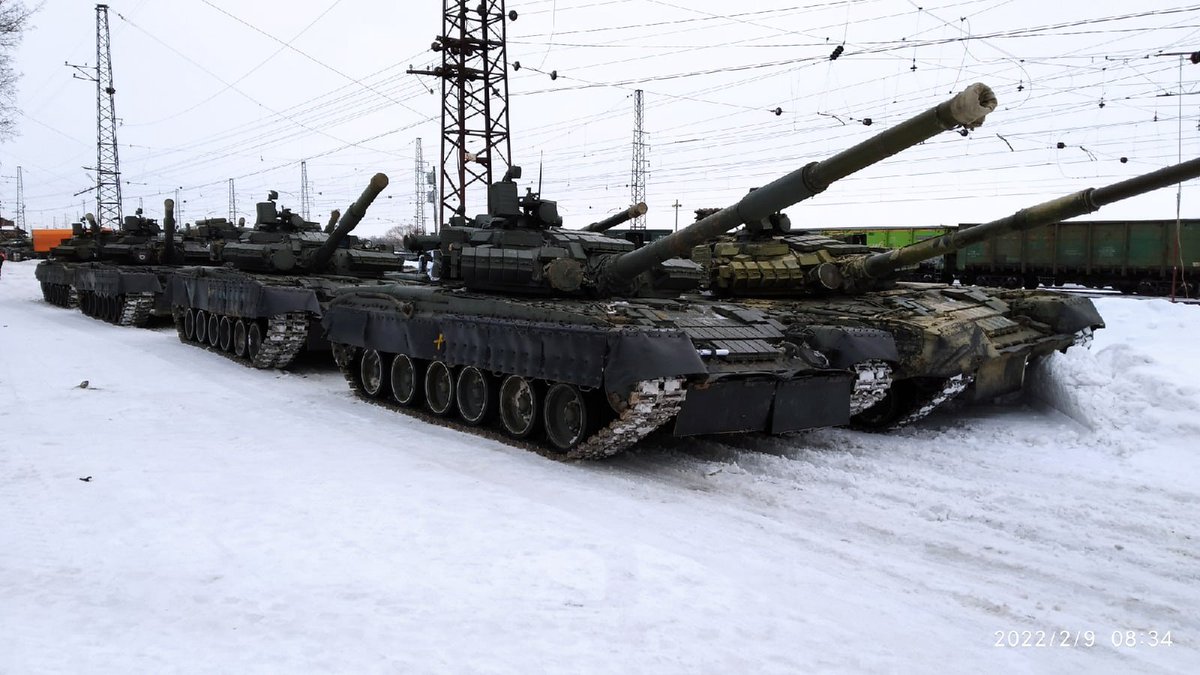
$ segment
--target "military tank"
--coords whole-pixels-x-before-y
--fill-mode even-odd
[[[63,241],[57,246],[50,249],[48,258],[40,262],[35,269],[35,277],[39,282],[44,299],[51,304],[66,308],[78,307],[79,301],[77,293],[73,286],[75,269],[79,264],[95,260],[99,257],[100,248],[113,236],[111,232],[101,228],[92,214],[88,213],[81,222],[72,223],[73,236]]]
[[[164,202],[163,225],[145,216],[139,207],[135,215],[125,217],[119,230],[97,242],[91,260],[74,265],[71,284],[81,310],[86,315],[122,326],[145,326],[153,316],[169,317],[169,307],[163,301],[166,284],[178,258],[178,245],[173,211],[174,201],[167,198]]]
[[[19,227],[7,228],[0,227],[0,250],[5,254],[7,261],[18,262],[33,257],[32,241],[27,232]]]
[[[981,402],[1021,390],[1028,364],[1047,354],[1089,342],[1093,331],[1105,325],[1090,299],[1053,291],[1032,291],[899,282],[896,275],[917,264],[1006,233],[1044,226],[1094,211],[1107,204],[1200,176],[1200,160],[1193,160],[1101,188],[1089,189],[1030,207],[1005,218],[891,250],[875,250],[813,234],[793,232],[786,214],[776,213],[734,234],[693,248],[690,258],[704,270],[702,288],[721,298],[735,298],[772,315],[786,327],[820,324],[881,329],[895,337],[899,359],[886,365],[893,371],[875,381],[887,385],[878,401],[854,416],[851,423],[868,428],[890,427],[916,421],[955,396]]]
[[[653,271],[664,261],[744,222],[754,222],[825,189],[829,184],[948,129],[977,127],[997,103],[990,89],[979,83],[932,109],[822,162],[813,162],[750,194],[737,204],[643,248],[598,232],[564,229],[555,203],[531,192],[518,197],[518,166],[489,188],[487,213],[471,219],[451,217],[435,238],[413,237],[408,244],[433,257],[430,282],[351,289],[338,294],[322,319],[336,359],[352,389],[365,398],[433,416],[500,433],[548,456],[561,459],[597,459],[619,453],[661,426],[678,435],[749,432],[781,433],[848,423],[860,378],[855,365],[896,359],[894,340],[886,331],[833,325],[783,326],[769,313],[743,304],[697,297],[658,297]],[[821,348],[804,331],[821,336],[828,346]]]
[[[174,272],[166,295],[181,341],[219,351],[256,368],[286,368],[303,350],[328,350],[329,346],[317,328],[324,307],[341,288],[381,283],[385,273],[402,270],[403,261],[390,247],[368,246],[349,234],[388,182],[386,175],[376,174],[356,201],[346,210],[331,233],[323,232],[321,226],[276,205],[274,191],[265,202],[258,203],[254,228],[214,249],[221,267],[185,267]]]

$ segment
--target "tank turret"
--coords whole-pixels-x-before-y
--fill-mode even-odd
[[[519,197],[515,179],[520,177],[520,167],[510,167],[503,180],[488,187],[488,212],[469,221],[457,215],[439,233],[436,277],[448,284],[461,284],[470,289],[553,295],[597,296],[632,295],[654,288],[648,278],[663,261],[686,256],[693,247],[741,225],[763,221],[781,209],[824,191],[831,183],[951,128],[975,129],[996,106],[996,95],[984,84],[974,84],[947,101],[826,160],[811,163],[751,193],[735,205],[720,210],[675,233],[637,250],[634,243],[602,235],[606,220],[581,230],[564,229],[555,204],[530,191]],[[428,250],[428,241],[412,238],[409,244]]]
[[[776,213],[730,237],[719,238],[694,248],[690,257],[705,269],[703,286],[721,295],[791,297],[835,293],[859,293],[893,284],[897,271],[1012,232],[1050,225],[1066,219],[1093,212],[1105,205],[1200,176],[1200,159],[1195,159],[1104,187],[1085,190],[1042,203],[989,223],[957,230],[897,249],[873,252],[865,246],[837,241],[823,236],[792,231],[786,214]]]
[[[604,232],[616,226],[645,214],[648,209],[647,205],[642,201],[620,212],[612,215],[600,221],[585,226],[581,231],[592,232]]]
[[[327,235],[318,224],[308,222],[285,208],[279,211],[276,207],[273,190],[267,201],[257,204],[257,221],[253,229],[243,234],[239,240],[226,242],[219,250],[219,260],[244,270],[285,273],[290,272],[318,273],[323,272],[361,276],[381,276],[383,272],[400,268],[400,258],[390,251],[364,248],[350,233],[365,214],[366,209],[388,184],[388,178],[382,173],[375,175],[358,199],[340,219],[337,226]]]
[[[975,129],[997,105],[997,98],[988,86],[977,83],[937,106],[823,161],[811,163],[752,192],[735,204],[704,217],[687,227],[637,250],[605,260],[596,275],[597,286],[602,292],[609,293],[628,288],[639,275],[666,260],[688,256],[693,248],[745,224],[755,225],[767,222],[782,209],[821,193],[834,182],[947,130],[956,128]]]

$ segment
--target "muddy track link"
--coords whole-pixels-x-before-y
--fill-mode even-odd
[[[877,360],[869,360],[854,364],[855,380],[850,402],[850,415],[855,415],[868,409],[885,398],[892,384],[892,369],[886,362]]]
[[[686,394],[682,378],[663,378],[636,383],[626,408],[610,422],[577,446],[566,452],[561,452],[527,440],[514,438],[497,429],[470,425],[455,418],[436,415],[420,407],[402,406],[390,400],[370,396],[363,388],[355,372],[355,366],[361,349],[334,343],[333,352],[339,369],[352,391],[360,400],[389,409],[432,424],[495,440],[511,446],[528,450],[555,461],[600,460],[620,454],[672,419],[680,410]]]
[[[930,396],[913,411],[893,424],[891,428],[899,428],[913,423],[927,416],[944,403],[954,398],[960,394],[973,382],[974,378],[968,375],[957,375],[946,380],[941,388]]]
[[[145,292],[143,293],[129,294],[125,295],[120,317],[117,324],[123,326],[143,327],[149,320],[155,304],[155,293]]]

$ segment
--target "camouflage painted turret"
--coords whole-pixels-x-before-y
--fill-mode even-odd
[[[701,280],[675,278],[666,290],[659,282],[666,262],[700,242],[819,193],[831,183],[948,129],[978,126],[997,103],[987,86],[973,85],[956,97],[823,162],[813,162],[724,210],[644,248],[602,233],[607,227],[640,211],[639,206],[583,229],[564,229],[556,204],[531,191],[518,195],[518,166],[488,188],[488,213],[471,218],[452,217],[435,236],[406,237],[408,247],[437,257],[432,280],[344,291],[331,303],[323,321],[336,358],[352,388],[365,398],[389,399],[403,407],[422,406],[433,415],[460,417],[467,426],[495,425],[513,439],[534,439],[533,448],[555,458],[601,458],[623,451],[660,426],[677,435],[754,432],[781,433],[848,423],[864,397],[880,389],[876,380],[860,384],[897,351],[892,336],[880,330],[838,327],[819,321],[803,326],[783,326],[771,312],[743,303],[679,294]]]
[[[378,284],[385,273],[401,271],[404,261],[388,247],[371,247],[350,234],[363,218],[368,208],[389,182],[384,174],[376,174],[355,202],[340,217],[330,232],[275,205],[275,192],[258,205],[255,227],[213,251],[223,267],[185,267],[174,274],[167,295],[181,340],[224,352],[257,368],[286,368],[301,351],[328,349],[317,323],[336,289]]]
[[[1024,209],[1008,217],[893,250],[882,251],[792,230],[787,216],[776,212],[736,233],[693,248],[691,259],[703,268],[703,288],[720,297],[757,301],[756,306],[767,307],[785,323],[799,325],[820,321],[885,330],[893,335],[900,350],[885,397],[855,420],[868,426],[887,426],[917,420],[968,387],[972,400],[987,400],[1022,389],[1026,364],[1040,356],[1089,340],[1091,332],[1105,325],[1090,299],[1051,292],[992,289],[897,282],[898,270],[1010,232],[1044,226],[1094,211],[1104,205],[1200,176],[1200,158],[1101,188],[1086,190]]]

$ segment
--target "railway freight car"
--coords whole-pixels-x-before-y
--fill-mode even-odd
[[[1040,284],[1052,285],[1077,284],[1095,288],[1111,287],[1125,293],[1164,295],[1174,292],[1183,295],[1194,295],[1200,276],[1200,219],[1073,221],[1042,228],[1013,233],[972,246],[958,253],[956,260],[946,260],[946,269],[965,283],[998,286],[1035,288]],[[974,224],[960,224],[959,228],[968,228]]]

